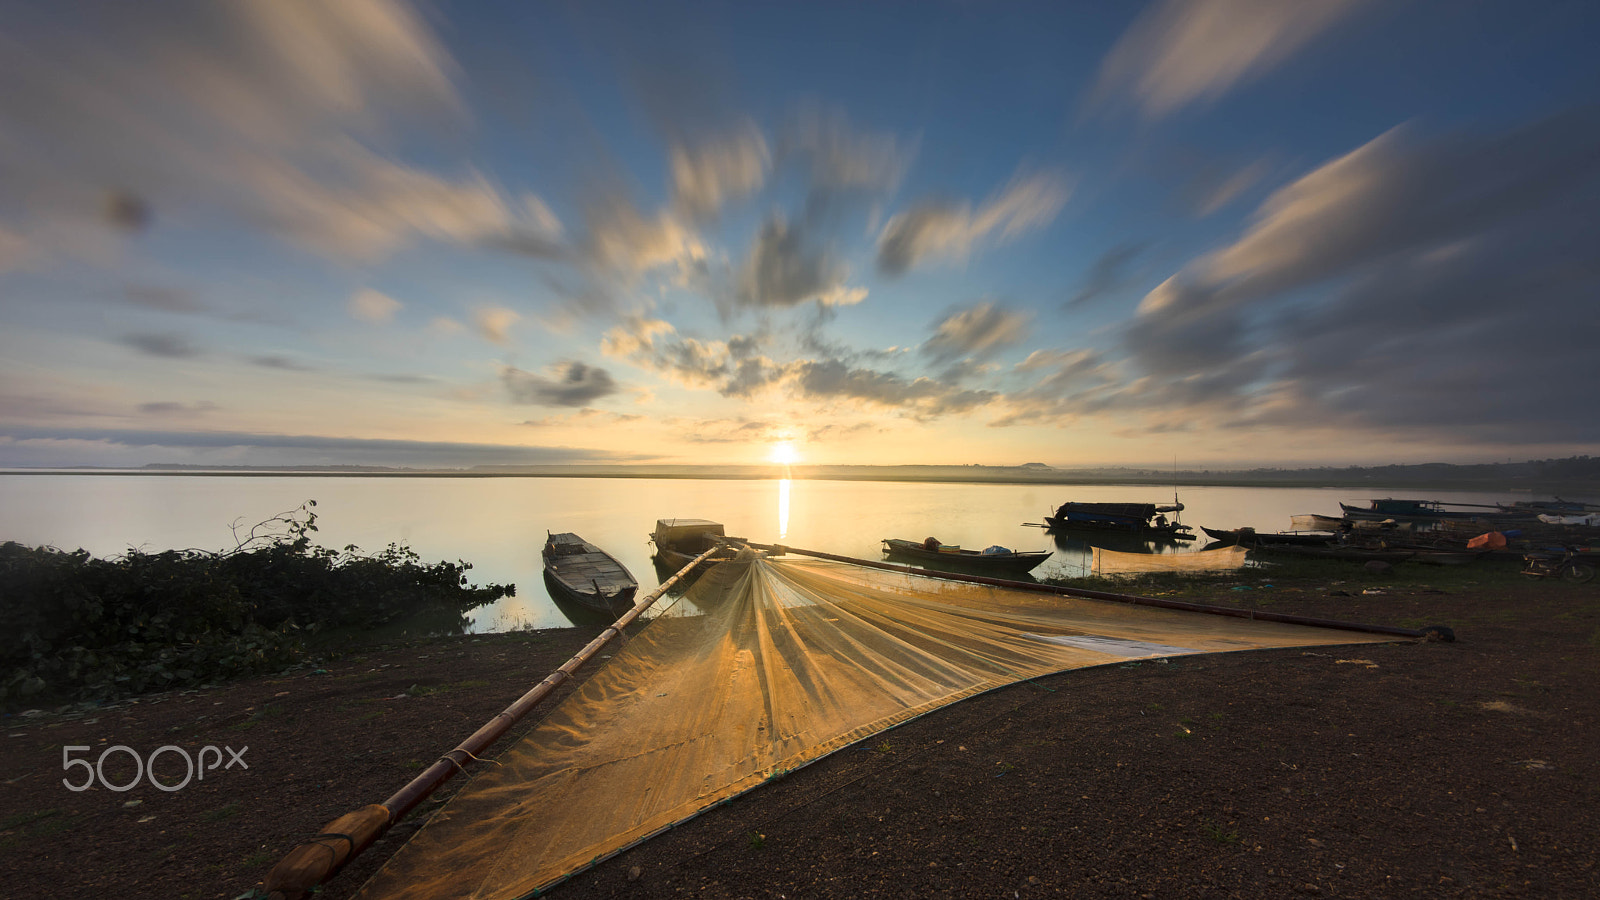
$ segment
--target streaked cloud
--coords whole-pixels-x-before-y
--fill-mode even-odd
[[[193,417],[216,411],[219,407],[214,403],[207,401],[188,403],[173,401],[157,401],[140,404],[137,408],[140,413],[153,416],[182,418]]]
[[[887,132],[864,132],[853,126],[844,112],[808,102],[797,109],[786,124],[780,144],[780,155],[805,165],[812,190],[835,191],[855,190],[880,193],[891,192],[898,188],[917,153],[917,141],[905,141]]]
[[[1139,17],[1103,60],[1091,101],[1102,106],[1118,95],[1132,98],[1147,118],[1159,118],[1190,104],[1213,101],[1237,86],[1270,70],[1367,3],[1363,0],[1161,0]]]
[[[1145,297],[1124,338],[1133,362],[1152,378],[1118,398],[1129,403],[1205,410],[1236,427],[1342,422],[1347,427],[1459,434],[1508,444],[1592,440],[1600,436],[1595,417],[1558,412],[1597,409],[1584,386],[1600,376],[1593,354],[1578,349],[1600,337],[1592,324],[1592,298],[1600,293],[1600,272],[1588,247],[1589,223],[1600,217],[1600,114],[1588,108],[1499,133],[1445,135],[1428,141],[1398,129],[1319,167],[1269,196],[1239,239],[1192,262]]]
[[[739,304],[756,307],[789,307],[814,299],[830,298],[836,301],[849,298],[844,285],[849,269],[834,258],[827,248],[811,246],[802,227],[788,223],[780,215],[767,218],[756,237],[749,256],[739,274],[736,293]]]
[[[398,301],[378,291],[369,288],[363,289],[352,295],[347,304],[347,310],[352,317],[370,323],[381,324],[389,322],[403,305]]]
[[[607,371],[578,361],[563,361],[551,367],[548,375],[541,375],[506,366],[501,370],[501,380],[513,402],[533,405],[582,407],[600,398],[616,393],[620,388]]]
[[[103,252],[103,231],[138,232],[162,209],[178,219],[223,214],[247,225],[266,228],[313,252],[338,259],[376,260],[419,238],[470,244],[547,233],[553,218],[541,201],[516,203],[471,166],[446,175],[416,167],[381,149],[394,131],[423,121],[463,124],[466,115],[455,85],[455,65],[416,10],[400,0],[355,0],[331,4],[302,0],[253,0],[235,3],[175,2],[153,17],[111,4],[94,7],[99,28],[81,31],[76,13],[33,15],[0,42],[0,78],[17,87],[0,100],[0,131],[27,138],[0,145],[0,163],[26,185],[0,224],[0,266],[43,252],[81,256]]]
[[[119,339],[119,342],[147,355],[172,359],[192,358],[202,355],[203,351],[186,336],[176,333],[138,333],[125,335]]]
[[[669,150],[669,161],[675,204],[692,220],[706,220],[716,215],[728,201],[747,196],[762,186],[772,163],[771,154],[764,135],[753,122],[748,121],[727,133],[707,138],[692,146],[676,145]]]
[[[522,318],[516,311],[501,307],[481,307],[473,311],[472,317],[475,330],[484,339],[497,344],[504,344],[508,342],[510,328]],[[441,318],[434,321],[434,326],[446,331],[451,330],[449,326],[440,323],[454,321]]]
[[[974,211],[970,203],[957,204],[926,201],[889,219],[878,239],[877,260],[879,270],[889,275],[899,275],[925,260],[961,260],[969,256],[977,245],[987,240],[1004,243],[1051,223],[1070,197],[1071,188],[1067,179],[1059,173],[1042,172],[1017,178]]]
[[[1087,305],[1096,300],[1124,289],[1131,283],[1132,277],[1127,270],[1129,266],[1148,246],[1143,243],[1125,243],[1111,247],[1096,258],[1077,289],[1065,303],[1065,309],[1073,310]]]
[[[1031,316],[1026,313],[1008,309],[992,301],[986,301],[951,313],[934,324],[934,335],[922,345],[921,351],[936,361],[947,363],[969,356],[986,357],[1004,348],[1021,342],[1027,335]]]

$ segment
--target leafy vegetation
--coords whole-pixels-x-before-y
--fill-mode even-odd
[[[153,554],[135,549],[117,558],[97,559],[85,552],[0,543],[0,707],[54,697],[93,701],[279,670],[302,659],[308,638],[328,630],[368,630],[426,614],[443,617],[442,630],[463,630],[467,611],[514,592],[514,585],[469,586],[464,562],[425,565],[409,547],[393,544],[375,555],[364,555],[353,545],[337,551],[313,544],[315,500],[252,527],[232,551],[169,550]]]

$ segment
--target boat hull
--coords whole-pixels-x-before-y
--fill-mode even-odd
[[[1031,571],[1051,556],[1050,551],[1029,551],[987,555],[971,550],[947,551],[928,550],[921,543],[896,539],[884,539],[885,553],[890,558],[920,563],[926,567],[971,573],[1021,575]]]
[[[547,590],[560,609],[564,605],[585,609],[593,613],[614,616],[631,609],[637,590],[637,581],[622,564],[599,548],[570,533],[549,535],[543,551],[544,573]]]

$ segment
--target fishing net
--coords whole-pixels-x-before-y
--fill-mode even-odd
[[[657,618],[542,721],[477,775],[359,891],[362,898],[514,898],[527,896],[584,867],[773,777],[959,699],[1043,674],[1137,658],[1280,647],[1378,642],[1394,637],[1078,599],[909,575],[814,559],[753,557],[748,552],[707,572],[686,595],[705,615]]]
[[[1233,571],[1245,565],[1248,549],[1241,547],[1234,546],[1197,552],[1163,554],[1118,552],[1097,547],[1093,548],[1093,572],[1100,575],[1132,575],[1152,573],[1199,573]]]

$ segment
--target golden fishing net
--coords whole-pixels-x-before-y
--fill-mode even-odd
[[[1093,548],[1093,572],[1098,575],[1118,575],[1168,572],[1173,573],[1199,573],[1237,570],[1245,564],[1248,550],[1242,547],[1235,546],[1197,552],[1163,554],[1118,552],[1097,547]]]
[[[751,558],[747,552],[740,560],[718,563],[686,595],[705,615],[658,618],[493,764],[486,766],[360,890],[363,898],[514,898],[527,896],[605,857],[790,769],[962,698],[1040,675],[1136,658],[1279,647],[1394,641],[1394,637],[1160,609],[982,586],[803,558]]]

